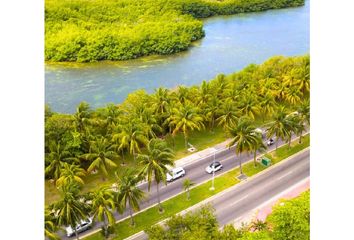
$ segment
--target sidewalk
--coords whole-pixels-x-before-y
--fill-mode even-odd
[[[248,224],[257,219],[263,221],[265,221],[266,217],[272,212],[272,207],[278,203],[280,199],[291,199],[296,197],[300,195],[301,193],[310,189],[310,179],[309,177],[301,181],[290,188],[286,190],[274,197],[269,200],[263,204],[252,210],[247,214],[241,217],[236,219],[233,223],[233,224],[236,228],[240,228],[243,224]]]
[[[229,139],[225,141],[214,146],[215,147],[210,147],[192,154],[183,158],[179,159],[180,160],[175,161],[175,166],[178,167],[189,165],[191,163],[199,159],[201,159],[209,156],[213,154],[214,152],[228,149],[227,146],[227,144],[232,140],[230,139]]]

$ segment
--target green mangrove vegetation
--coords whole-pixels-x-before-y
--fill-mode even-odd
[[[153,54],[171,54],[185,50],[190,46],[191,42],[204,37],[203,22],[199,19],[217,15],[226,15],[239,13],[260,11],[279,8],[300,6],[304,4],[304,0],[104,0],[45,0],[45,60],[54,62],[67,61],[87,62],[105,60],[125,60]]]

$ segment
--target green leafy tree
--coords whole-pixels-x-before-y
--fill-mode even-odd
[[[274,207],[272,213],[267,217],[267,221],[268,221],[272,229],[272,236],[274,240],[310,240],[310,193],[306,192],[294,199],[282,201],[281,203]]]
[[[257,143],[257,137],[255,133],[255,127],[254,127],[249,119],[244,117],[241,117],[236,124],[237,125],[232,126],[229,128],[229,132],[232,137],[232,139],[228,145],[228,147],[232,147],[230,146],[236,145],[235,150],[236,156],[240,156],[243,153],[250,153],[255,147],[254,148],[256,141]],[[240,158],[239,160],[239,164],[240,172],[241,176],[243,174],[242,167],[242,162]]]
[[[51,142],[49,146],[50,152],[47,156],[46,159],[49,163],[49,164],[45,169],[45,175],[51,177],[55,182],[60,176],[60,175],[63,163],[68,159],[71,155],[66,146],[65,146],[60,142],[56,143],[55,141]]]
[[[103,221],[104,224],[105,236],[108,236],[108,225],[114,225],[115,221],[114,217],[113,212],[116,207],[115,202],[115,195],[113,191],[110,187],[104,186],[103,186],[91,193],[90,199],[92,202],[92,214],[93,218],[97,218],[99,221]]]
[[[276,139],[276,150],[278,147],[278,140],[280,139],[284,140],[288,138],[289,132],[289,126],[287,116],[287,111],[285,107],[284,106],[280,106],[277,110],[277,111],[273,116],[274,121],[272,121],[267,129],[267,137],[269,138],[275,135]]]
[[[174,164],[173,159],[174,155],[172,149],[168,148],[166,143],[159,139],[151,139],[147,147],[147,154],[139,154],[138,159],[140,160],[140,164],[142,168],[139,175],[147,178],[148,184],[148,190],[150,191],[151,184],[154,179],[156,184],[156,188],[158,199],[159,212],[162,212],[163,210],[160,200],[159,189],[159,185],[162,181],[166,185],[166,174],[169,170],[168,171],[168,166],[173,166]]]
[[[75,123],[75,125],[78,131],[84,134],[87,129],[86,128],[90,120],[91,112],[89,105],[87,102],[81,102],[78,106],[74,115]]]
[[[75,183],[79,184],[84,185],[84,182],[82,178],[86,176],[86,171],[79,166],[80,165],[64,163],[62,164],[62,168],[60,171],[60,176],[56,182],[57,187],[59,188],[63,186],[64,185]]]
[[[108,176],[108,168],[116,168],[117,166],[114,160],[118,159],[118,154],[114,151],[112,151],[112,145],[106,138],[102,137],[95,139],[95,141],[91,141],[90,149],[89,153],[83,155],[83,158],[91,161],[90,165],[87,170],[88,172],[92,172],[94,170],[100,170],[103,175],[104,176]]]
[[[45,225],[44,223],[45,229],[45,236],[51,240],[59,240],[60,238],[56,233],[56,232],[58,228],[56,225],[56,218],[53,212],[51,211],[47,208],[45,208]]]
[[[187,200],[190,200],[190,187],[194,185],[194,183],[188,178],[184,180],[183,183],[183,188],[186,193],[187,191]]]
[[[254,165],[256,168],[256,161],[257,151],[261,152],[266,151],[267,148],[263,142],[263,141],[262,137],[260,133],[255,133],[254,131],[255,136],[254,141],[252,147],[252,148],[254,155]]]
[[[117,195],[118,197],[118,202],[122,203],[122,207],[125,209],[127,206],[127,202],[129,205],[129,212],[131,219],[131,225],[134,226],[135,224],[133,217],[133,211],[139,211],[140,209],[139,202],[143,199],[144,195],[144,193],[141,189],[137,187],[137,185],[141,179],[140,178],[137,171],[129,169],[125,173],[122,178],[118,178],[119,194]]]
[[[253,120],[255,120],[256,116],[260,113],[259,101],[257,101],[256,97],[248,94],[247,97],[242,98],[239,104],[239,108],[243,116],[247,116],[251,118]]]
[[[77,185],[71,184],[72,185],[67,185],[62,188],[61,189],[62,198],[51,207],[57,214],[57,218],[56,224],[59,226],[69,226],[73,229],[75,233],[76,239],[80,239],[77,232],[76,229],[77,224],[79,224],[81,220],[86,218],[89,210],[89,206],[83,201],[78,200],[82,197],[79,194],[79,190]]]
[[[203,122],[203,118],[199,113],[199,112],[198,108],[194,107],[191,105],[184,105],[186,106],[182,106],[179,108],[174,108],[173,111],[171,118],[170,124],[174,126],[173,135],[174,135],[181,131],[183,133],[185,142],[185,147],[188,148],[188,137],[189,131],[197,130],[201,130],[204,126]]]
[[[235,106],[234,102],[228,101],[227,101],[222,104],[220,109],[219,112],[219,117],[215,120],[217,120],[219,126],[222,125],[225,131],[230,127],[233,125],[235,125],[238,119],[239,115]]]
[[[120,128],[117,133],[113,135],[114,140],[115,139],[119,139],[120,145],[119,144],[119,149],[123,149],[127,147],[128,147],[129,152],[133,155],[135,161],[136,157],[136,153],[140,152],[141,147],[146,145],[148,141],[148,139],[143,129],[143,125],[139,122],[133,120],[129,122],[125,122],[124,124],[120,125]]]

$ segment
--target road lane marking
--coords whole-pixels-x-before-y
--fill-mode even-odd
[[[245,199],[250,195],[248,194],[246,195],[235,202],[232,203],[231,206],[235,205],[239,202]]]
[[[291,174],[293,171],[289,171],[289,172],[277,178],[277,180],[279,180]]]

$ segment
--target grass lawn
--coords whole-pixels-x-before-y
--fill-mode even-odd
[[[209,130],[201,131],[196,131],[191,133],[188,137],[188,142],[194,146],[197,150],[198,151],[211,147],[226,140],[229,137],[220,126],[219,128],[214,128],[213,132]],[[173,141],[171,137],[166,139],[168,143],[169,147],[173,149],[175,153],[175,159],[177,160],[191,154],[185,147],[184,135],[180,133],[180,134],[176,135],[175,140],[175,145],[173,145]]]
[[[147,228],[156,223],[188,208],[240,182],[235,177],[239,175],[239,167],[233,170],[215,178],[215,190],[210,192],[209,188],[211,187],[211,180],[190,190],[191,201],[186,201],[186,193],[182,193],[164,202],[163,201],[164,213],[159,215],[157,205],[138,214],[134,217],[136,223],[135,227],[130,227],[130,219],[127,219],[115,225],[115,232],[119,234],[113,239],[123,239]],[[266,155],[271,159],[273,164],[279,162],[309,146],[310,135],[308,134],[303,140],[303,144],[298,144],[298,141],[294,141],[291,148],[289,150],[287,145],[279,148],[276,150]],[[264,165],[258,164],[255,168],[253,161],[243,165],[243,172],[249,177],[254,175],[265,169]],[[93,240],[104,239],[100,233],[96,233],[86,238],[88,240]]]
[[[273,164],[278,162],[294,154],[295,153],[300,151],[310,146],[310,134],[306,134],[302,139],[302,143],[300,145],[298,138],[297,140],[293,140],[291,144],[291,148],[289,150],[288,145],[283,146],[279,148],[275,151],[273,151],[265,155],[266,157],[271,158]]]

